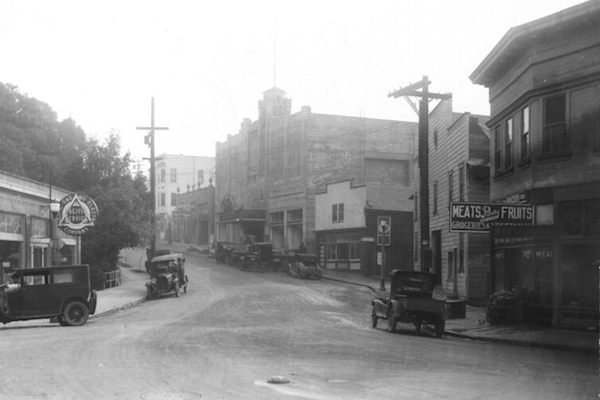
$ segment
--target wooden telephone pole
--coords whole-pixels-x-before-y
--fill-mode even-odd
[[[156,197],[155,188],[156,184],[155,167],[155,136],[154,134],[156,130],[167,130],[170,128],[164,127],[154,127],[154,96],[151,99],[151,122],[150,127],[138,127],[135,129],[149,131],[148,135],[145,136],[145,143],[149,145],[151,151],[150,162],[150,190],[152,199],[151,232],[151,237],[150,250],[148,256],[148,262],[150,262],[154,256],[156,248]]]
[[[436,99],[442,100],[451,98],[452,94],[446,94],[430,93],[428,87],[431,83],[425,75],[421,81],[389,93],[388,97],[397,98],[401,96],[405,98],[419,117],[418,163],[420,174],[419,207],[420,216],[421,240],[420,246],[421,254],[421,269],[425,271],[431,271],[432,265],[432,253],[430,241],[429,206],[429,173],[428,166],[429,160],[428,153],[428,130],[429,100]],[[420,97],[420,105],[418,109],[409,98],[409,96]]]

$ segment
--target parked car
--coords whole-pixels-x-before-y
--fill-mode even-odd
[[[187,294],[188,278],[185,272],[185,259],[182,253],[175,253],[156,257],[152,259],[150,266],[150,281],[146,283],[148,299],[153,299],[167,293],[174,293],[179,298],[181,289]]]
[[[241,270],[248,271],[262,271],[267,270],[276,271],[280,268],[281,264],[274,256],[272,245],[267,242],[256,242],[247,246],[247,250],[243,252],[238,251],[234,253],[238,258],[236,264]]]
[[[432,297],[435,284],[435,274],[427,272],[394,270],[390,274],[391,282],[389,298],[375,298],[372,302],[372,325],[375,329],[378,319],[385,319],[388,323],[388,331],[395,332],[397,323],[413,323],[418,332],[424,324],[434,326],[435,337],[440,337],[444,334],[446,315],[446,307],[445,300],[437,300]]]
[[[295,259],[288,263],[288,275],[296,277],[303,279],[308,279],[312,278],[317,279],[321,279],[322,273],[321,268],[318,263],[318,259],[317,255],[313,254],[303,253],[297,253]]]
[[[64,266],[16,270],[11,276],[11,281],[0,284],[0,322],[5,324],[14,321],[47,318],[56,319],[62,326],[80,326],[86,323],[90,315],[95,313],[97,302],[97,293],[91,289],[90,276],[90,270],[88,265]]]

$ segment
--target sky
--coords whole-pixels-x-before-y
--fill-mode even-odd
[[[255,1],[112,0],[94,1],[0,0],[0,82],[14,84],[23,93],[49,104],[61,120],[70,117],[90,136],[103,141],[111,132],[119,135],[123,151],[129,151],[136,161],[150,156],[150,150],[144,143],[145,131],[135,128],[150,126],[152,97],[155,102],[155,127],[168,127],[167,131],[156,131],[156,154],[164,153],[214,157],[216,144],[238,133],[243,118],[258,119],[258,103],[264,91],[276,86],[285,91],[292,102],[292,114],[308,104],[315,113],[409,121],[417,121],[417,115],[403,98],[389,98],[387,93],[429,76],[431,92],[453,93],[453,111],[489,115],[488,90],[470,82],[469,76],[511,27],[520,25],[584,2],[580,0],[382,0],[361,1],[351,0]]]

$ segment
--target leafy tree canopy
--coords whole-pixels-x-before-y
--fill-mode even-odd
[[[0,83],[0,169],[35,180],[46,182],[70,191],[84,193],[94,199],[100,211],[94,228],[82,237],[82,261],[107,271],[115,268],[121,248],[137,246],[146,242],[150,234],[151,200],[142,175],[132,176],[130,171],[131,157],[129,153],[122,156],[118,135],[113,131],[104,143],[99,143],[97,139],[87,138],[84,131],[71,118],[58,122],[56,113],[45,103],[21,93],[15,85]]]

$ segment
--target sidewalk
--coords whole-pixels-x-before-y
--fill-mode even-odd
[[[581,353],[598,355],[599,336],[597,331],[582,331],[558,329],[533,325],[489,325],[485,320],[485,308],[467,306],[466,318],[446,320],[445,335],[467,339],[492,342],[497,342],[524,346],[556,349]],[[120,262],[122,274],[122,281],[120,286],[98,291],[98,302],[96,313],[89,318],[94,319],[114,313],[145,301],[146,297],[146,290],[145,283],[149,280],[144,263],[146,259],[145,249],[140,248],[122,250],[120,257]],[[373,293],[373,297],[386,297],[386,292],[379,291],[380,282],[378,277],[366,277],[358,272],[324,270],[323,275],[324,279],[335,281],[345,284],[357,285],[370,289]],[[32,321],[15,322],[0,326],[0,330],[5,329],[52,326],[57,326],[45,320],[30,320]],[[184,252],[190,249],[190,245],[172,244],[172,252]],[[193,253],[202,257],[208,257],[198,252]],[[386,288],[389,289],[389,280],[386,280]]]
[[[598,355],[599,351],[599,336],[597,331],[586,331],[559,329],[535,325],[491,325],[486,322],[485,308],[466,306],[466,318],[446,320],[445,335],[480,341],[497,342],[532,347],[547,348]],[[380,281],[378,277],[366,277],[358,272],[324,270],[323,278],[366,287],[372,290],[375,297],[386,297],[387,293],[379,290],[380,286]],[[386,278],[386,289],[389,289],[389,279]]]

